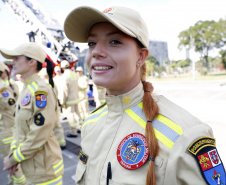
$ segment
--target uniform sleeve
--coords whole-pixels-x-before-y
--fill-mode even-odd
[[[86,90],[88,86],[88,82],[86,76],[83,77],[78,80],[78,83],[79,89],[84,90]]]
[[[13,165],[33,157],[37,151],[42,150],[42,149],[49,138],[52,137],[53,133],[53,128],[55,125],[57,117],[58,119],[57,110],[57,104],[56,106],[57,101],[55,96],[53,92],[51,88],[46,96],[46,106],[45,103],[45,94],[46,90],[37,91],[34,93],[40,92],[39,96],[40,95],[44,96],[41,98],[43,99],[42,104],[40,104],[36,103],[36,95],[33,96],[32,106],[34,109],[34,113],[33,111],[32,116],[28,123],[29,127],[29,131],[26,135],[26,139],[18,146],[10,156],[10,161],[12,165]]]
[[[166,182],[170,182],[170,184],[183,184],[192,185],[194,184],[205,185],[207,184],[205,180],[200,171],[199,166],[195,159],[187,150],[188,147],[196,140],[202,137],[207,137],[205,136],[213,137],[212,131],[211,128],[204,124],[194,127],[187,131],[180,137],[171,150],[170,153],[167,164],[165,179],[164,185],[165,184],[169,184]]]
[[[15,103],[16,101],[13,95],[12,91],[7,88],[1,88],[0,91],[0,103],[1,109],[8,110],[14,112],[15,107]]]
[[[66,78],[66,77],[62,79],[62,85],[63,83],[62,88],[62,89],[59,93],[58,91],[59,95],[59,98],[61,105],[65,105],[66,103],[66,101],[68,96],[69,86],[68,88],[69,84],[69,81],[68,83],[69,79],[70,78]]]

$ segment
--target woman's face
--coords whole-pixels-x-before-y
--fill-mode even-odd
[[[107,88],[107,93],[113,95],[117,95],[125,93],[129,91],[137,85],[140,81],[140,69],[138,64],[143,65],[140,62],[142,48],[139,48],[137,43],[135,39],[127,35],[120,31],[120,30],[110,23],[96,23],[92,28],[89,34],[88,43],[89,49],[87,53],[86,58],[87,65],[94,82],[97,86],[101,86]]]
[[[29,73],[30,67],[29,69],[28,61],[25,56],[21,55],[22,56],[15,56],[12,63],[13,68],[15,72],[15,74],[19,74],[23,75],[27,73],[28,71]]]

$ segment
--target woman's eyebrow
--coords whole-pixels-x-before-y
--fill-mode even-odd
[[[122,32],[117,30],[117,31],[110,32],[105,35],[108,36],[119,34],[122,35],[123,33]],[[88,35],[88,39],[90,37],[96,37],[97,34],[91,33]]]

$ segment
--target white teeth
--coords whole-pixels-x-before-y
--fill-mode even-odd
[[[112,68],[113,67],[101,66],[94,66],[94,69],[97,70],[107,70]]]

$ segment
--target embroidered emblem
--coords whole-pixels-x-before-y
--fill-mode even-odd
[[[39,108],[44,108],[45,107],[47,103],[47,99],[46,96],[48,93],[44,91],[37,91],[36,93],[35,91],[36,101],[36,106]]]
[[[87,162],[88,156],[80,150],[78,157],[80,161],[84,164],[88,163]]]
[[[22,98],[21,104],[24,106],[28,105],[31,99],[31,95],[30,94],[26,94],[23,99]]]
[[[216,148],[216,143],[214,138],[210,137],[202,137],[197,140],[191,144],[187,150],[194,156],[199,165],[202,174],[204,178],[208,184],[224,184],[226,179],[225,170],[223,165]]]
[[[2,88],[4,89],[1,89],[1,93],[3,97],[8,97],[9,95],[8,90],[7,92],[6,88]]]
[[[122,101],[122,102],[127,104],[128,106],[130,103],[131,97],[125,97]]]
[[[8,103],[10,105],[14,105],[15,104],[15,100],[13,98],[9,98]]]
[[[41,113],[39,113],[35,115],[34,118],[34,122],[37,126],[41,126],[45,124],[44,123],[45,119]]]
[[[147,160],[149,156],[149,151],[147,143],[145,136],[139,133],[132,133],[124,138],[119,145],[117,151],[117,159],[121,166],[127,169],[137,169],[141,167]]]
[[[114,12],[118,9],[116,8],[108,8],[106,9],[102,12],[110,15],[114,15]]]

